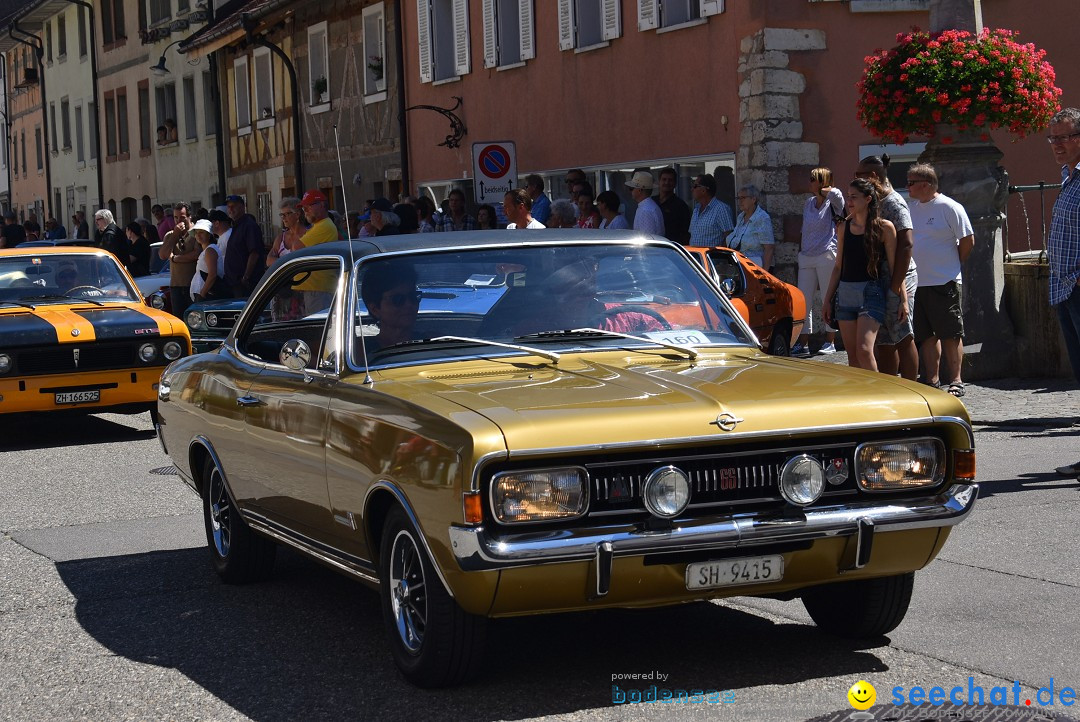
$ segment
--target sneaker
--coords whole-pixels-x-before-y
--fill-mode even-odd
[[[836,353],[836,349],[833,343],[826,342],[819,349],[818,353],[823,354],[832,354]]]
[[[790,352],[792,356],[809,356],[809,349],[805,344],[801,343],[797,343],[792,347]]]
[[[1059,467],[1054,471],[1063,476],[1075,476],[1080,477],[1080,462],[1065,466]]]

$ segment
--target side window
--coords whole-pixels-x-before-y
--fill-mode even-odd
[[[291,265],[289,272],[279,277],[253,297],[251,311],[258,311],[248,316],[237,338],[237,350],[244,355],[272,364],[280,364],[280,353],[283,345],[289,340],[298,339],[305,342],[312,352],[307,368],[319,368],[319,360],[325,358],[324,347],[334,296],[342,270],[340,261],[314,260]]]

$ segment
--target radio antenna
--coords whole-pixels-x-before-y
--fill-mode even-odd
[[[355,260],[351,236],[349,230],[349,217],[346,186],[344,180],[340,150],[338,127],[335,123],[333,127],[336,156],[342,192],[343,205],[345,213],[345,221],[346,235],[350,236],[346,241],[349,252],[349,265],[350,273],[355,267]],[[363,334],[363,317],[360,317],[358,326],[360,333],[359,339],[365,375],[363,385],[374,385],[370,372],[365,340]],[[343,324],[346,328],[353,311],[349,309],[343,309]],[[359,283],[355,283],[357,290],[359,295]],[[348,342],[352,344],[352,338]]]

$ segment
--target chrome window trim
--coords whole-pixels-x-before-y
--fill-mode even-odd
[[[949,450],[940,438],[929,436],[919,436],[921,437],[890,439],[884,439],[876,441],[859,443],[855,448],[852,460],[852,469],[855,482],[859,491],[871,494],[893,494],[907,490],[915,491],[932,488],[940,485],[948,480],[947,475],[949,463]],[[915,487],[887,489],[869,489],[862,482],[862,475],[859,468],[859,456],[863,448],[868,446],[903,443],[915,443],[922,441],[933,441],[939,446],[942,453],[941,465],[942,469],[942,479]]]

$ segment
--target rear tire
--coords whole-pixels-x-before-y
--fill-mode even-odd
[[[790,341],[791,329],[791,325],[789,321],[782,321],[775,324],[768,346],[768,352],[770,355],[787,357],[791,356],[791,345]]]
[[[204,522],[208,546],[216,573],[225,583],[240,584],[264,580],[271,576],[277,548],[274,542],[255,533],[242,518],[228,491],[224,475],[209,455],[203,466],[204,491],[203,496]]]
[[[401,507],[395,507],[389,513],[384,526],[380,551],[380,581],[383,615],[395,663],[409,682],[420,687],[442,687],[464,683],[476,673],[482,656],[486,619],[463,611],[444,587],[427,555],[419,534]]]
[[[823,585],[803,592],[802,597],[805,608],[815,623],[825,631],[840,637],[855,639],[879,637],[895,629],[903,620],[909,607],[914,581],[914,572],[893,576]]]

